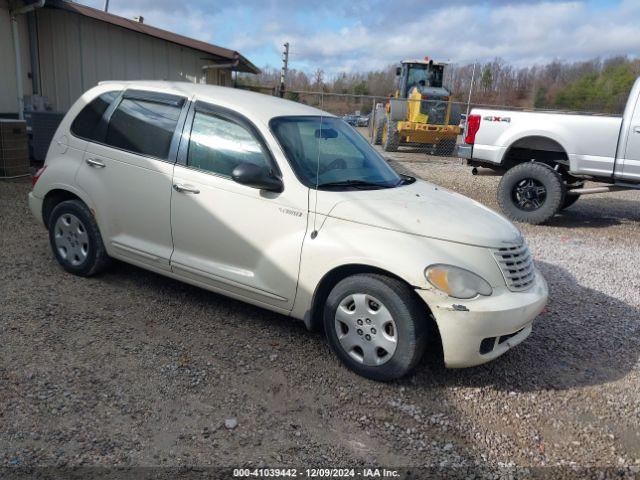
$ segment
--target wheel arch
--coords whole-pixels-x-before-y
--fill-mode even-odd
[[[50,216],[53,210],[59,203],[69,200],[79,200],[86,204],[86,202],[76,193],[68,189],[62,188],[53,188],[46,193],[43,199],[42,206],[42,218],[46,228],[48,229]]]
[[[432,329],[434,327],[439,336],[438,328],[430,308],[424,300],[414,291],[416,287],[410,284],[405,280],[397,275],[385,269],[365,264],[352,263],[337,266],[326,272],[319,282],[314,291],[310,308],[303,319],[307,328],[312,331],[317,331],[322,329],[322,309],[330,292],[337,283],[350,276],[358,274],[377,274],[393,278],[403,283],[409,287],[419,302],[425,309],[426,317]]]
[[[501,162],[504,168],[508,169],[518,164],[533,160],[552,166],[559,163],[567,168],[569,167],[569,160],[566,148],[556,139],[544,134],[536,134],[523,136],[512,141],[510,145],[506,148]]]

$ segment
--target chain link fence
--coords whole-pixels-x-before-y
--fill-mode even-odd
[[[450,99],[400,99],[385,97],[317,92],[288,91],[287,98],[315,107],[340,117],[353,127],[371,143],[381,150],[398,158],[411,155],[424,155],[446,157],[455,157],[456,144],[462,143],[468,104]]]

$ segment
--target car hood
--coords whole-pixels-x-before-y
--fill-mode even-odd
[[[416,180],[413,184],[390,189],[363,191],[335,192],[319,192],[321,197],[326,193],[334,193],[340,195],[342,199],[334,198],[335,201],[323,202],[327,215],[331,217],[397,231],[443,240],[485,247],[498,248],[510,245],[519,245],[523,241],[521,233],[509,220],[481,204],[467,197],[427,182]]]

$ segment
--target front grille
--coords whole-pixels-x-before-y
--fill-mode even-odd
[[[528,289],[533,283],[535,275],[533,260],[526,243],[523,242],[522,245],[514,247],[504,247],[493,251],[493,254],[500,268],[508,288],[512,291],[522,291]]]

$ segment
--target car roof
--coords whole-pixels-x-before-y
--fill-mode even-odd
[[[211,103],[237,112],[254,121],[259,120],[266,124],[273,118],[281,116],[334,116],[328,112],[300,103],[260,93],[234,88],[185,82],[153,81],[103,81],[99,85],[112,85],[127,88],[145,89],[172,94],[176,94],[191,97],[195,95],[196,99]]]

